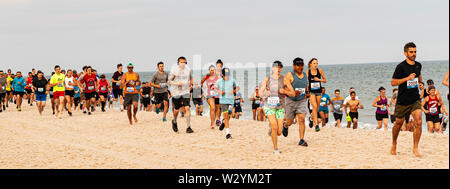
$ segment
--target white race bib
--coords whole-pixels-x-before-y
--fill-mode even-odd
[[[271,107],[275,107],[280,105],[280,101],[279,97],[269,97],[267,103],[268,101],[268,106]]]
[[[32,84],[30,84],[27,86],[32,87]]]
[[[334,109],[337,110],[338,110],[342,107],[340,105],[336,104],[335,106],[334,104]]]
[[[134,92],[134,87],[127,87],[126,89],[126,93],[127,92],[131,93]]]
[[[419,86],[419,82],[417,77],[408,81],[407,82],[407,88],[410,89],[418,88]]]
[[[106,87],[102,87],[101,89],[102,91],[106,91]]]
[[[235,103],[238,104],[240,103],[240,99],[235,99]]]
[[[322,102],[321,101],[320,106],[325,107],[326,107],[326,102]]]
[[[64,87],[64,85],[63,84],[59,84],[59,85],[56,86],[58,87]]]
[[[50,91],[50,95],[53,95],[53,91]]]
[[[38,88],[38,92],[44,92],[44,88]]]
[[[149,98],[150,97],[148,93],[147,95],[146,93],[145,98]]]
[[[94,86],[88,86],[88,89],[89,91],[94,90]]]
[[[320,82],[312,82],[311,85],[311,90],[320,90],[321,89],[320,84]]]
[[[255,100],[255,104],[260,104],[260,100]]]
[[[216,91],[212,90],[210,92],[211,97],[212,96],[217,96],[218,94]]]
[[[437,109],[437,107],[433,107],[429,109],[431,115],[432,114],[436,114],[437,112],[438,107]]]
[[[2,90],[5,90],[5,86],[2,86]]]
[[[162,88],[164,88],[168,85],[165,83],[160,83],[161,87]]]
[[[386,111],[387,109],[385,108],[387,107],[383,105],[383,107],[379,109],[382,111]]]
[[[304,88],[295,88],[296,91],[300,91],[300,96],[304,96],[306,92],[306,89]]]

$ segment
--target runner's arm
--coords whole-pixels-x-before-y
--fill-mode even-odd
[[[321,75],[323,79],[319,80],[323,83],[326,83],[327,81],[325,74],[324,74],[322,69],[318,69],[320,74],[321,74]]]
[[[413,73],[411,74],[407,77],[400,79],[398,79],[392,78],[391,83],[392,86],[398,86],[404,83],[404,82],[408,82],[407,81],[415,78],[415,74]],[[420,74],[419,78],[419,82],[420,82],[422,78]]]
[[[293,73],[288,73],[284,78],[284,85],[287,87],[286,94],[287,95],[291,97],[295,97],[296,96],[295,91],[292,86],[292,84],[291,84],[293,79],[292,74]]]
[[[361,102],[361,101],[358,100],[359,104],[359,109],[364,109],[364,107]]]
[[[448,87],[449,87],[449,71],[448,71],[444,78],[443,82],[441,83],[444,85]]]
[[[424,108],[426,107],[424,107],[426,103],[427,103],[429,98],[427,97],[422,101],[421,106],[421,108],[424,113],[428,114],[430,112]]]
[[[373,102],[372,106],[375,107],[382,108],[380,106],[382,105],[379,105],[375,104],[379,101],[379,97],[376,97],[376,98]]]
[[[441,112],[445,112],[446,115],[448,115],[448,112],[444,102],[443,101],[441,96],[439,94],[438,100],[439,98],[439,102],[441,105]]]

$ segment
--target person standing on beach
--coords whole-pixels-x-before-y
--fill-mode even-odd
[[[32,81],[33,90],[35,91],[37,104],[39,114],[41,115],[45,108],[46,103],[47,91],[48,87],[49,89],[49,82],[44,77],[42,72],[40,71],[38,71],[37,76],[37,78]]]
[[[0,113],[6,109],[5,105],[6,103],[5,98],[6,100],[6,92],[7,80],[3,71],[1,69],[0,72]]]
[[[343,108],[344,101],[343,97],[340,96],[340,91],[341,90],[337,89],[335,91],[335,97],[331,99],[331,112],[333,112],[333,115],[336,122],[334,126],[340,128],[343,115],[343,111],[344,107]]]
[[[399,86],[398,96],[394,114],[396,118],[396,121],[392,130],[393,137],[392,146],[390,152],[393,156],[397,154],[397,139],[402,125],[407,114],[411,114],[414,121],[414,135],[413,133],[414,142],[413,151],[416,157],[421,157],[419,150],[419,143],[422,132],[422,111],[419,90],[418,91],[419,83],[423,81],[421,73],[422,67],[421,63],[415,61],[416,57],[416,46],[413,42],[405,44],[404,49],[404,55],[406,56],[406,60],[398,64],[393,75],[391,83],[392,87]]]
[[[349,95],[349,96],[346,97],[344,101],[344,105],[347,104],[348,101],[351,100],[351,96],[350,94],[353,92],[357,93],[356,92],[354,88],[355,87],[351,87],[349,91]],[[347,124],[347,128],[351,128],[350,127],[352,123],[352,120],[350,116],[351,115],[346,114]],[[347,108],[348,107],[344,106],[345,111],[347,114]],[[357,100],[359,100],[359,97],[357,96],[354,98]]]
[[[223,78],[220,79],[216,82],[215,87],[216,92],[220,95],[220,104],[223,115],[223,120],[219,128],[220,132],[221,131],[225,128],[226,132],[226,139],[231,139],[232,137],[230,131],[229,125],[229,121],[231,117],[232,111],[234,104],[234,97],[236,90],[237,85],[235,81],[235,80],[230,78],[231,72],[229,68],[223,68],[222,75]]]
[[[326,90],[323,86],[322,88],[321,98],[320,102],[319,107],[319,114],[321,119],[322,125],[322,127],[325,127],[328,122],[329,113],[329,109],[328,107],[331,103],[331,99],[327,93],[326,95]],[[317,132],[317,129],[316,130]]]
[[[91,115],[91,111],[94,109],[90,107],[92,106],[90,105],[94,105],[96,100],[95,96],[96,90],[98,87],[98,81],[96,75],[92,74],[92,69],[89,65],[86,70],[86,73],[81,77],[83,78],[77,82],[80,87],[81,92],[84,94],[85,98],[85,103],[84,105],[85,109],[84,113],[87,109],[88,115]]]
[[[133,123],[132,117],[134,118],[134,122],[137,123],[138,121],[136,115],[137,117],[138,106],[139,96],[137,86],[142,84],[141,83],[141,82],[139,74],[133,71],[134,67],[132,63],[128,63],[127,67],[128,71],[123,76],[121,82],[120,88],[124,90],[124,105],[126,108],[129,121],[130,125],[134,124]],[[131,105],[133,105],[133,113],[132,115],[131,109]]]
[[[213,129],[215,128],[214,125],[218,126],[221,124],[217,125],[218,120],[220,124],[219,118],[220,119],[219,115],[216,115],[217,109],[220,109],[220,105],[218,93],[215,90],[214,86],[216,82],[219,78],[219,74],[217,74],[216,69],[214,65],[210,65],[212,66],[209,66],[209,74],[202,78],[201,83],[201,87],[205,82],[206,84],[206,96],[207,102],[209,106],[210,112],[210,120],[211,120],[210,124],[210,128]]]
[[[286,94],[288,95],[285,102],[286,114],[287,121],[282,131],[283,136],[286,137],[288,136],[288,127],[292,125],[294,119],[296,119],[299,125],[299,135],[300,141],[297,145],[307,147],[308,145],[304,139],[305,131],[305,119],[307,112],[307,106],[306,99],[309,94],[308,82],[308,78],[305,72],[303,71],[304,67],[304,63],[303,59],[299,58],[295,58],[293,62],[293,66],[294,70],[288,73],[284,77],[284,84],[287,88]]]
[[[22,76],[21,71],[17,72],[16,76],[13,81],[12,84],[12,89],[13,89],[16,96],[17,105],[18,109],[18,111],[21,111],[22,99],[25,94],[26,81],[25,80]]]
[[[271,75],[264,80],[261,85],[261,93],[266,94],[267,98],[264,107],[264,111],[269,121],[269,135],[271,136],[274,148],[274,154],[279,154],[278,145],[277,141],[279,136],[281,136],[284,122],[285,118],[285,96],[287,92],[285,89],[284,77],[281,73],[283,68],[283,64],[279,61],[275,61],[272,66],[272,71]]]
[[[54,69],[55,70],[55,74],[51,77],[50,82],[50,87],[53,87],[53,96],[55,100],[56,108],[56,114],[55,116],[62,120],[62,112],[64,107],[65,87],[65,75],[61,73],[61,69],[59,65],[56,65]]]
[[[308,66],[308,70],[307,74],[309,85],[308,87],[310,92],[310,102],[313,107],[312,116],[313,123],[315,127],[316,132],[320,131],[320,128],[318,124],[318,119],[317,115],[319,111],[319,105],[321,101],[322,92],[321,87],[322,89],[322,84],[320,83],[326,83],[327,81],[325,75],[322,70],[322,69],[318,68],[318,61],[315,57],[309,61]],[[324,122],[324,120],[321,121]]]
[[[179,57],[177,61],[177,66],[173,67],[169,75],[168,82],[171,88],[172,96],[172,101],[174,105],[174,109],[173,114],[174,119],[172,121],[172,128],[174,132],[178,132],[177,120],[180,109],[185,109],[186,113],[185,115],[187,126],[186,133],[192,133],[194,132],[191,127],[190,98],[190,89],[193,84],[193,78],[191,70],[187,66],[187,62],[185,57]]]
[[[353,129],[357,129],[357,125],[359,117],[358,110],[359,109],[364,109],[363,105],[362,104],[359,100],[356,99],[356,94],[354,91],[350,93],[351,98],[352,99],[346,102],[348,103],[344,104],[346,114],[349,115],[353,124]],[[347,113],[347,107],[351,108],[349,113]]]
[[[381,129],[383,126],[384,124],[384,130],[386,131],[388,130],[389,114],[389,109],[388,98],[386,95],[386,90],[384,87],[380,87],[378,91],[379,91],[380,95],[374,101],[372,105],[372,106],[377,108],[376,111],[376,118],[378,125],[376,129]]]
[[[111,80],[113,92],[114,97],[113,101],[118,102],[120,106],[120,110],[123,111],[123,91],[120,87],[121,79],[122,81],[123,71],[122,73],[123,66],[122,64],[118,64],[117,66],[117,70],[113,75]]]
[[[168,73],[164,71],[164,63],[162,62],[158,62],[157,67],[158,67],[158,71],[154,73],[151,79],[150,84],[154,89],[153,88],[153,93],[155,98],[155,102],[156,106],[155,111],[158,115],[161,109],[161,105],[163,105],[163,116],[162,121],[165,122],[167,121],[167,118],[166,118],[169,107],[168,88],[167,81],[168,83]]]
[[[441,112],[445,112],[448,116],[448,113],[446,109],[441,96],[436,93],[437,89],[433,86],[428,87],[429,96],[425,97],[421,104],[422,110],[426,115],[426,119],[428,127],[428,131],[429,133],[438,132],[442,134],[443,132],[440,126],[441,126],[439,114]],[[425,109],[425,105],[427,105],[428,109]]]

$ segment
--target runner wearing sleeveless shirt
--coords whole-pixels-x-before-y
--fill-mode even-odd
[[[65,80],[65,100],[67,105],[68,111],[69,116],[72,116],[72,108],[74,100],[74,94],[75,96],[74,90],[74,86],[78,85],[76,84],[77,82],[73,76],[73,73],[71,69],[67,70],[67,74]]]
[[[129,121],[130,125],[134,124],[133,123],[132,118],[132,115],[136,124],[138,121],[136,115],[137,115],[138,107],[139,96],[137,88],[137,86],[141,84],[139,74],[133,71],[134,67],[132,63],[129,63],[127,66],[128,72],[125,73],[122,78],[121,85],[121,89],[123,89],[124,95],[124,105],[126,108]],[[133,115],[131,112],[131,105],[133,105]]]
[[[280,61],[275,61],[272,66],[272,74],[263,81],[261,85],[262,85],[261,93],[267,96],[266,102],[263,109],[269,121],[269,136],[271,136],[274,148],[274,154],[279,154],[277,139],[282,134],[283,124],[285,117],[285,109],[284,111],[285,103],[285,99],[286,91],[284,85],[284,78],[281,74],[283,66]]]
[[[318,124],[318,119],[317,114],[319,110],[319,106],[321,99],[321,92],[322,83],[326,83],[327,81],[325,76],[322,70],[317,67],[318,65],[318,61],[315,57],[309,61],[308,65],[308,69],[307,76],[309,84],[308,86],[310,93],[310,102],[313,107],[312,116],[313,122],[315,126],[316,132],[320,131],[320,128]]]
[[[108,81],[107,79],[106,81],[106,77],[103,73],[100,77],[100,80],[98,82],[99,90],[98,88],[101,104],[101,108],[102,112],[103,112],[107,111],[105,110],[106,102],[108,98],[108,92],[110,91],[111,87]]]
[[[426,115],[426,119],[428,127],[428,132],[431,133],[436,132],[443,133],[440,126],[441,126],[440,120],[439,113],[442,110],[448,115],[448,113],[446,109],[442,99],[441,96],[436,94],[436,90],[434,86],[430,86],[429,89],[429,96],[425,97],[421,104],[422,108]],[[425,109],[425,105],[427,105],[429,109]],[[441,106],[441,110],[439,110],[440,108]]]
[[[5,102],[6,96],[6,90],[7,80],[3,71],[1,69],[0,71],[0,112],[6,110],[6,100]]]
[[[28,104],[31,106],[33,105],[33,101],[32,100],[34,96],[34,93],[32,89],[32,85],[33,77],[31,71],[30,73],[29,71],[28,76],[26,79],[26,88],[25,86],[26,94],[26,99],[28,100]]]
[[[262,121],[262,115],[261,110],[262,112],[261,105],[263,99],[260,95],[259,91],[259,87],[257,86],[254,93],[250,99],[251,102],[252,100],[252,106],[253,120]]]
[[[293,62],[294,71],[287,73],[284,77],[284,84],[287,88],[287,96],[285,104],[286,108],[286,116],[287,120],[282,132],[283,136],[288,137],[288,127],[292,125],[294,117],[299,125],[299,136],[300,140],[298,145],[306,147],[308,146],[307,142],[304,140],[305,130],[305,117],[307,113],[306,100],[309,94],[308,83],[308,79],[306,74],[303,70],[304,68],[304,64],[303,59],[299,58],[295,58]]]
[[[386,131],[388,130],[389,114],[389,110],[388,97],[384,94],[386,93],[386,89],[384,87],[380,87],[378,91],[379,91],[380,95],[374,101],[372,105],[372,106],[377,108],[376,111],[376,118],[378,125],[376,129],[381,129],[383,126],[384,124],[384,130]]]
[[[205,82],[206,86],[206,96],[207,102],[209,106],[211,123],[210,128],[213,129],[215,128],[214,125],[219,126],[220,124],[220,105],[219,101],[218,94],[215,90],[214,86],[216,82],[219,78],[219,76],[216,72],[215,67],[216,66],[212,65],[210,66],[209,67],[209,74],[202,78],[201,83],[201,87]]]
[[[149,83],[145,82],[142,83],[142,88],[140,90],[140,95],[141,95],[143,99],[142,98],[142,103],[144,107],[144,111],[150,112],[150,106],[152,95],[152,88],[151,88]]]
[[[397,139],[402,125],[405,119],[405,115],[411,114],[413,118],[414,122],[414,132],[413,136],[414,140],[413,151],[416,157],[421,157],[419,150],[419,143],[422,132],[422,112],[421,105],[420,96],[418,88],[419,86],[419,82],[423,82],[421,74],[422,65],[418,62],[415,61],[416,57],[416,45],[412,42],[404,45],[404,55],[406,56],[406,60],[399,64],[397,66],[393,75],[391,83],[392,87],[399,86],[398,96],[394,114],[396,118],[396,121],[392,130],[393,135],[393,139],[391,149],[391,154],[396,156],[397,152],[396,148],[397,146]]]
[[[62,119],[62,111],[64,107],[65,86],[65,75],[61,73],[61,69],[59,65],[55,66],[55,74],[51,77],[50,82],[50,87],[53,87],[53,95],[55,102],[56,108],[56,112],[55,116],[59,118],[60,119]]]

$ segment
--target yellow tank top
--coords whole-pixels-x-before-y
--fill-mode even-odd
[[[130,81],[124,89],[124,94],[137,94],[138,92],[136,86],[138,78],[136,73],[134,72],[131,74],[130,75],[127,71],[125,74],[125,82]]]

